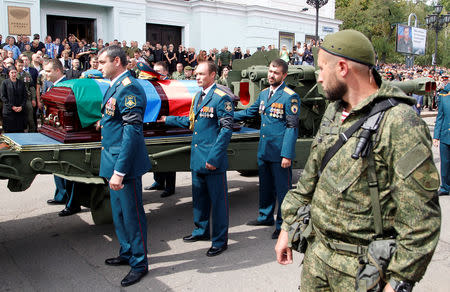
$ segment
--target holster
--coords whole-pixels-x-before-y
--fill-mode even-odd
[[[382,240],[375,240],[370,243],[365,254],[360,256],[359,259],[360,267],[357,272],[355,286],[355,290],[358,292],[368,291],[372,292],[381,291],[386,284],[386,271],[390,261],[396,249],[396,243],[394,239],[386,239]]]
[[[311,205],[309,204],[305,206],[302,206],[298,209],[296,219],[294,223],[289,226],[288,235],[288,246],[293,250],[297,251],[301,253],[305,253],[307,246],[307,239],[311,236],[313,231],[311,222],[310,217],[310,213]]]

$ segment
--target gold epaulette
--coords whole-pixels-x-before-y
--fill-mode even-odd
[[[294,95],[295,93],[295,91],[294,91],[288,87],[287,86],[284,88],[284,92],[285,92],[290,95]]]
[[[217,88],[218,89],[213,90],[215,91],[213,92],[221,97],[225,96],[227,94],[225,92]]]
[[[131,84],[131,79],[130,81],[129,77],[127,77],[122,81],[122,85],[124,86],[128,86],[127,85]]]

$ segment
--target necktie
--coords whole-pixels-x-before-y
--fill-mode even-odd
[[[202,102],[204,96],[206,95],[204,91],[203,90],[199,97],[197,105],[197,107],[200,107],[200,105]]]
[[[271,98],[273,94],[273,90],[270,90],[268,100],[270,100],[270,98]]]

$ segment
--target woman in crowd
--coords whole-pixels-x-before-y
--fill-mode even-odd
[[[204,50],[200,50],[200,51],[197,57],[197,63],[198,63],[202,62],[207,61],[207,52]]]
[[[229,66],[225,66],[222,71],[222,75],[220,77],[217,81],[217,84],[220,84],[229,87],[228,80],[228,74],[231,69]]]
[[[72,58],[69,57],[71,52],[70,50],[64,50],[61,54],[60,62],[62,63],[65,70],[70,70],[72,67]]]
[[[172,44],[170,44],[168,49],[166,53],[165,51],[164,57],[165,55],[165,61],[167,62],[169,71],[169,74],[171,74],[175,71],[176,71],[177,58],[176,53],[174,50],[174,45]]]
[[[5,133],[14,133],[23,132],[27,126],[27,117],[25,111],[25,107],[27,100],[27,94],[25,88],[24,81],[17,79],[17,70],[13,65],[8,68],[9,72],[9,79],[7,79],[1,84],[0,89],[0,96],[3,103],[3,128]]]
[[[289,63],[290,60],[289,55],[289,51],[287,49],[286,45],[283,45],[280,51],[280,59],[281,59],[287,63]]]

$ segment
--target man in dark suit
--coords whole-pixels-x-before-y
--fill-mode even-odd
[[[106,265],[131,265],[131,270],[121,282],[121,286],[128,286],[138,282],[144,276],[148,273],[147,244],[147,227],[145,214],[142,201],[142,175],[151,169],[150,163],[143,136],[143,118],[146,106],[146,96],[144,90],[127,70],[127,60],[125,52],[118,46],[113,45],[102,49],[99,53],[99,69],[105,78],[111,79],[111,86],[104,96],[102,104],[102,118],[101,123],[102,145],[100,171],[100,175],[108,180],[110,189],[111,205],[116,234],[121,246],[119,256],[105,260]]]
[[[236,112],[234,116],[235,121],[239,121],[259,115],[261,116],[261,121],[260,140],[258,146],[259,196],[259,215],[257,219],[246,223],[249,225],[259,225],[270,226],[274,224],[274,213],[277,200],[278,202],[276,228],[272,236],[273,239],[277,239],[281,229],[282,220],[280,207],[285,195],[291,187],[292,183],[292,161],[295,157],[295,145],[298,133],[300,97],[283,82],[287,76],[288,66],[286,62],[280,59],[276,59],[270,63],[268,74],[268,79],[270,86],[260,93],[255,103],[245,110]]]
[[[73,59],[72,62],[72,68],[66,71],[66,78],[69,80],[73,79],[77,79],[81,76],[82,72],[80,69],[80,61],[77,59]]]
[[[210,236],[210,214],[212,210],[212,247],[207,251],[206,256],[217,256],[227,249],[229,214],[226,171],[228,167],[227,148],[232,134],[233,114],[232,98],[214,84],[217,68],[213,62],[200,62],[196,70],[198,85],[203,88],[195,97],[191,106],[189,117],[167,116],[162,116],[159,122],[164,122],[169,125],[190,128],[193,132],[190,162],[190,167],[192,171],[192,182],[193,212],[195,228],[190,235],[183,237],[184,242],[194,242],[200,240],[208,240]]]
[[[75,214],[81,210],[80,205],[77,200],[73,200],[74,195],[74,182],[67,180],[55,175],[54,177],[56,188],[54,198],[47,201],[48,204],[64,204],[66,205],[64,209],[57,214],[60,216],[69,216]],[[64,75],[64,70],[61,62],[57,59],[50,59],[44,63],[43,69],[46,75],[47,80],[53,83],[52,87],[57,85],[61,82],[67,80]]]
[[[450,189],[450,120],[450,84],[449,82],[440,93],[439,103],[438,108],[438,114],[436,120],[434,131],[434,136],[433,143],[435,147],[440,147],[441,169],[441,185],[438,193],[440,196],[449,195]]]

